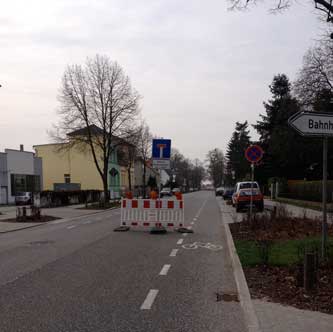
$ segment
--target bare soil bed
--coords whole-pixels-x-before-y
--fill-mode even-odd
[[[271,217],[266,216],[258,218],[252,222],[246,220],[240,223],[235,223],[229,225],[240,258],[250,291],[252,297],[293,306],[300,309],[319,311],[324,313],[333,314],[333,251],[329,250],[329,256],[327,260],[318,264],[317,277],[317,282],[313,290],[306,292],[303,286],[302,260],[290,262],[290,256],[287,258],[291,251],[297,252],[298,248],[300,242],[307,244],[314,240],[320,243],[321,229],[321,222],[318,220],[313,220],[298,218],[294,218],[284,215]],[[280,254],[278,264],[274,259],[270,259],[268,265],[258,264],[255,255],[261,255],[256,253],[256,246],[262,240],[271,242],[275,248],[275,255],[278,248],[282,248]],[[329,249],[332,249],[333,225],[329,225],[328,230],[330,241],[330,245]],[[285,254],[285,262],[283,260]]]

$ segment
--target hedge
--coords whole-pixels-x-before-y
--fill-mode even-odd
[[[288,180],[288,191],[285,193],[281,193],[280,196],[283,197],[294,199],[313,201],[319,202],[322,201],[322,181],[314,181],[292,180]],[[328,202],[332,202],[333,188],[333,181],[329,180],[327,184],[327,198]]]

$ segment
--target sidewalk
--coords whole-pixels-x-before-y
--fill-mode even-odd
[[[41,210],[42,215],[46,215],[56,217],[62,219],[70,219],[97,213],[100,212],[104,212],[108,210],[98,210],[78,209],[85,206],[82,204],[80,205],[73,205],[64,207],[48,208],[44,208]],[[16,217],[16,206],[8,206],[6,207],[1,207],[0,210],[1,213],[0,218],[0,233],[12,232],[12,231],[44,225],[46,223],[39,223],[17,222],[3,222],[2,220],[14,218]]]
[[[70,218],[93,213],[95,213],[102,210],[96,210],[80,209],[78,208],[82,208],[86,205],[82,204],[78,204],[80,205],[74,205],[61,207],[49,208],[42,208],[41,210],[43,215],[47,215],[59,218]],[[16,206],[8,206],[4,207],[0,207],[0,212],[2,213],[0,216],[0,220],[8,219],[17,217],[16,216]]]
[[[32,223],[22,222],[18,223],[10,222],[0,222],[0,234],[2,233],[6,233],[20,230],[39,226],[44,224],[46,223]]]
[[[314,332],[312,331],[321,332],[329,332],[333,331],[333,315],[324,314],[319,312],[301,310],[288,306],[283,306],[279,304],[268,302],[261,300],[252,300],[257,315],[262,332]]]
[[[259,329],[256,331],[267,332],[311,332],[315,331],[320,332],[328,332],[333,331],[333,315],[329,315],[318,312],[297,309],[293,307],[281,305],[282,304],[268,302],[264,300],[252,300],[248,304],[248,306],[253,307],[254,312],[259,324]],[[233,219],[233,212],[231,207],[226,205],[224,201],[217,198],[217,203],[219,204],[223,223],[227,224],[235,222]],[[230,247],[229,251],[238,257],[236,252]],[[239,279],[239,274],[242,274],[242,270],[240,267],[240,271],[235,271]],[[246,285],[246,289],[242,291],[248,292],[248,288]],[[296,210],[295,212],[301,213]]]

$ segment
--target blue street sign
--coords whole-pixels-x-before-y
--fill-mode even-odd
[[[171,153],[171,140],[169,139],[153,139],[152,148],[152,158],[155,159],[170,159]]]

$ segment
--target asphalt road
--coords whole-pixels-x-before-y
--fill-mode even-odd
[[[237,292],[230,261],[226,249],[225,236],[218,206],[213,192],[201,192],[185,195],[185,215],[186,225],[193,227],[194,233],[186,235],[170,231],[165,235],[153,235],[146,232],[132,231],[120,233],[112,231],[119,223],[119,210],[108,211],[69,222],[58,221],[35,228],[0,235],[0,332],[37,331],[65,331],[104,331],[127,332],[132,331],[153,332],[208,332],[213,331],[232,332],[241,332],[246,331],[243,315],[240,303],[223,301],[216,293],[233,294]],[[209,248],[186,249],[182,246],[194,242],[211,243],[217,246],[214,251]]]

